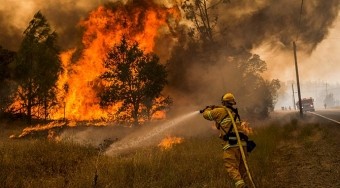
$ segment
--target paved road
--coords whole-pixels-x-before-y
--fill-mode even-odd
[[[328,120],[340,125],[340,109],[321,109],[323,110],[318,110],[314,112],[307,112],[306,115],[312,114],[319,117],[320,118]]]

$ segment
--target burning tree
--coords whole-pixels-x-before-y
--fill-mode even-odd
[[[4,111],[8,108],[12,101],[12,93],[15,88],[14,84],[12,83],[13,81],[11,77],[11,73],[9,65],[15,58],[16,53],[9,50],[3,49],[0,45],[0,86],[1,84],[0,93],[0,117]]]
[[[169,85],[178,91],[187,93],[183,96],[191,96],[190,99],[195,99],[199,103],[204,100],[211,100],[212,97],[216,98],[216,92],[221,94],[227,91],[232,91],[237,97],[239,108],[243,113],[260,118],[267,117],[275,104],[279,81],[277,80],[268,81],[264,79],[262,75],[267,69],[266,62],[261,59],[260,56],[251,52],[254,44],[252,37],[248,40],[247,35],[240,37],[236,37],[240,32],[236,28],[243,28],[231,20],[239,20],[234,11],[243,6],[243,3],[223,0],[185,0],[182,4],[182,8],[186,18],[190,23],[182,30],[188,35],[182,35],[180,40],[173,49],[171,57],[169,61],[169,72],[172,73],[169,77]],[[204,90],[204,95],[201,94],[200,90]]]
[[[168,97],[165,98],[161,96],[161,92],[167,83],[166,79],[167,75],[166,66],[159,63],[159,59],[156,55],[151,53],[145,54],[139,47],[138,43],[134,42],[130,45],[124,36],[119,44],[114,46],[111,51],[107,54],[107,58],[104,62],[104,66],[106,70],[101,76],[105,83],[105,86],[103,90],[100,94],[101,102],[101,106],[107,106],[113,103],[122,102],[122,106],[118,112],[127,112],[125,119],[132,118],[134,125],[138,125],[140,117],[145,116],[149,119],[153,113],[168,107],[171,103],[171,99]]]
[[[218,15],[215,10],[216,6],[222,3],[226,3],[228,1],[224,0],[210,0],[212,1],[206,0],[185,0],[182,4],[182,6],[181,6],[185,13],[186,18],[191,21],[194,25],[189,34],[192,36],[198,35],[200,39],[204,42],[213,42],[214,38],[214,30],[213,30],[217,23],[218,17]]]
[[[51,31],[51,28],[47,22],[46,18],[39,12],[37,12],[27,28],[24,32],[24,38],[21,44],[16,61],[14,63],[15,70],[14,72],[16,80],[19,86],[17,93],[17,100],[14,104],[15,108],[24,111],[28,118],[29,123],[33,115],[39,117],[42,112],[44,119],[47,119],[49,109],[56,104],[56,84],[59,74],[62,70],[61,64],[59,58],[59,49],[56,43],[57,36],[55,32]]]

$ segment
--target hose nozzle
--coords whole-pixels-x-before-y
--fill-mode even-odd
[[[211,109],[215,108],[215,105],[211,105],[207,106],[203,109],[198,111],[201,113],[202,113],[208,108],[213,108]]]

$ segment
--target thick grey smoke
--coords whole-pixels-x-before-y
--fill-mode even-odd
[[[222,39],[234,48],[245,48],[250,50],[266,42],[273,45],[291,48],[292,41],[299,39],[302,44],[305,51],[310,52],[327,36],[329,29],[338,15],[340,2],[338,0],[316,1],[304,1],[302,12],[300,21],[300,10],[301,2],[294,0],[286,0],[282,1],[270,0],[255,1],[249,0],[244,1],[231,1],[216,9],[219,14],[216,37],[218,39]],[[59,35],[59,40],[62,47],[66,49],[71,47],[75,47],[81,41],[81,29],[78,24],[82,20],[86,18],[91,10],[108,2],[114,2],[118,0],[80,0],[76,1],[64,0],[55,1],[51,0],[28,0],[24,1],[18,0],[1,0],[0,7],[0,26],[1,30],[0,41],[0,45],[7,49],[16,50],[21,41],[22,33],[35,13],[40,10],[46,16],[52,27]],[[166,1],[154,1],[158,4],[166,6],[173,6],[181,1],[168,0]],[[130,2],[139,3],[135,0]],[[166,52],[162,54],[168,54],[167,50]]]
[[[340,1],[336,0],[320,1],[303,1],[302,10],[301,7],[301,1],[291,0],[278,1],[274,0],[265,0],[263,1],[234,1],[226,6],[223,10],[224,14],[221,14],[221,29],[226,29],[227,35],[226,39],[235,47],[243,47],[249,49],[251,49],[265,42],[270,42],[274,46],[280,45],[284,48],[291,48],[292,42],[299,40],[302,46],[304,51],[311,53],[316,47],[327,35],[331,27],[339,12]]]
[[[292,57],[292,42],[296,41],[299,49],[299,53],[311,54],[320,43],[328,36],[329,32],[338,16],[340,1],[336,0],[324,1],[304,1],[301,10],[301,1],[292,0],[278,1],[271,0],[253,1],[234,1],[218,6],[212,13],[212,15],[217,14],[218,18],[216,26],[213,28],[215,41],[219,45],[217,49],[213,49],[209,58],[205,50],[200,53],[188,54],[185,62],[178,63],[175,67],[179,72],[174,77],[176,84],[182,84],[179,88],[184,91],[190,87],[194,89],[186,93],[202,92],[211,97],[210,93],[216,93],[222,87],[229,90],[235,87],[231,84],[235,82],[233,72],[228,70],[233,69],[227,65],[228,58],[237,56],[241,53],[251,52],[256,49],[265,45],[270,49],[275,49],[281,52],[287,51]],[[281,66],[282,72],[285,67],[289,67],[290,58],[286,55],[285,64],[278,64],[278,62],[266,62],[276,66]],[[278,75],[271,75],[273,79]],[[280,52],[273,56],[280,55]],[[180,55],[180,51],[175,53]],[[187,79],[187,84],[184,83]],[[204,87],[197,87],[199,85]]]
[[[81,38],[81,29],[78,24],[79,22],[87,17],[90,11],[103,4],[110,1],[108,0],[79,0],[75,1],[69,0],[24,0],[26,1],[18,0],[0,0],[0,27],[1,31],[0,40],[0,45],[7,49],[13,50],[17,50],[22,39],[22,34],[26,28],[36,12],[40,10],[47,19],[53,30],[57,31],[59,38],[60,46],[64,49],[75,47],[80,44]]]

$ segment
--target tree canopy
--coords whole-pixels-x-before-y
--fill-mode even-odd
[[[230,42],[234,33],[229,33],[225,17],[230,14],[223,15],[224,12],[230,10],[229,6],[233,6],[230,1],[224,0],[185,0],[181,5],[187,19],[191,24],[184,28],[182,32],[188,35],[181,35],[179,42],[173,49],[169,64],[170,75],[169,84],[171,88],[180,92],[184,92],[182,96],[192,96],[189,98],[197,100],[191,102],[213,101],[212,96],[218,96],[228,91],[234,93],[238,101],[238,106],[241,111],[253,117],[260,118],[268,117],[270,111],[272,111],[277,100],[277,92],[280,85],[279,80],[275,79],[270,81],[265,79],[262,75],[267,69],[266,62],[258,55],[251,52],[252,46],[255,44],[247,43]],[[196,91],[205,91],[204,95]]]
[[[13,84],[13,82],[11,72],[10,64],[14,61],[16,54],[15,52],[5,49],[3,49],[0,45],[0,86],[1,84],[0,93],[0,115],[5,111],[12,102],[13,97],[12,94],[16,88],[15,89],[15,84]]]
[[[14,64],[15,69],[14,74],[19,87],[17,94],[17,100],[20,101],[20,109],[24,111],[28,118],[29,123],[33,115],[38,117],[42,115],[46,119],[48,116],[48,112],[51,106],[55,105],[56,82],[59,74],[62,70],[62,68],[59,56],[60,51],[57,45],[57,36],[56,32],[52,31],[51,28],[43,14],[39,11],[35,15],[24,32],[24,37],[19,50],[17,58]]]
[[[114,46],[107,55],[107,59],[103,62],[106,70],[101,76],[106,85],[100,94],[101,102],[101,106],[107,106],[115,103],[122,102],[122,106],[118,112],[125,112],[125,120],[131,119],[135,125],[139,124],[139,119],[145,115],[150,120],[151,115],[157,111],[166,108],[170,105],[171,101],[169,97],[164,97],[160,94],[167,83],[167,75],[166,66],[159,63],[159,58],[153,53],[146,54],[139,48],[139,44],[136,42],[129,43],[124,36],[119,44]]]
[[[222,3],[226,3],[229,1],[225,0],[184,0],[181,7],[184,10],[186,18],[192,22],[194,26],[190,29],[189,35],[192,37],[198,37],[203,43],[212,42],[214,41],[214,35],[216,34],[214,31],[214,27],[216,26],[218,18],[218,13],[215,11],[217,6]]]

